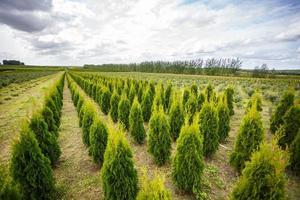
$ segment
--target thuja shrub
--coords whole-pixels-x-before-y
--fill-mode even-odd
[[[278,128],[283,124],[283,117],[288,109],[294,104],[294,92],[289,90],[283,95],[274,112],[271,118],[270,127],[271,132],[274,133],[275,133]]]
[[[124,93],[121,97],[121,98],[118,105],[118,118],[120,123],[124,125],[124,126],[128,131],[129,127],[129,122],[130,106],[130,102]]]
[[[1,164],[0,167],[0,199],[3,200],[20,200],[21,198],[19,187],[14,183],[9,174],[7,170],[5,169],[8,167]]]
[[[130,112],[129,119],[130,129],[130,133],[134,139],[137,143],[141,144],[144,142],[146,135],[145,129],[144,129],[142,112],[141,107],[138,101],[137,97],[136,97],[133,102]]]
[[[184,114],[183,107],[181,102],[177,96],[178,95],[174,95],[174,96],[169,113],[170,132],[170,133],[174,141],[179,137],[179,134],[182,126],[184,122]]]
[[[146,173],[145,169],[143,173],[141,187],[137,196],[136,200],[171,200],[171,193],[168,191],[167,190],[164,185],[164,180],[161,176],[161,175],[156,174],[152,181],[150,180],[147,175],[147,171]]]
[[[131,86],[129,92],[128,98],[130,102],[130,106],[132,104],[134,99],[136,95],[136,90],[134,84],[131,84]]]
[[[155,160],[156,164],[161,165],[165,164],[165,162],[169,159],[171,152],[171,141],[172,143],[170,132],[169,133],[170,129],[169,123],[165,114],[162,107],[158,108],[160,109],[155,109],[153,113],[149,122],[149,128],[148,149],[150,153],[151,153]]]
[[[243,119],[239,129],[237,137],[235,142],[234,149],[230,156],[230,164],[234,167],[240,172],[244,167],[246,161],[250,160],[250,157],[253,152],[259,149],[259,145],[260,145],[264,138],[264,131],[260,115],[258,111],[254,108],[252,108],[245,116]]]
[[[234,97],[233,99],[234,95],[234,90],[232,86],[228,87],[227,87],[225,91],[225,95],[227,100],[228,108],[229,108],[230,116],[234,115]]]
[[[168,81],[166,89],[164,93],[164,110],[169,111],[170,103],[171,96],[172,92],[172,85],[170,81]]]
[[[203,151],[205,156],[209,156],[216,152],[218,148],[219,141],[218,128],[218,114],[217,110],[213,104],[209,102],[206,101],[203,105],[201,110],[199,114],[199,128],[200,132],[203,136]]]
[[[48,131],[53,134],[57,137],[58,137],[58,128],[53,117],[53,113],[49,107],[45,106],[44,107],[41,113],[42,115],[42,116],[47,124],[48,128]]]
[[[182,103],[184,107],[185,110],[186,108],[186,104],[189,98],[190,94],[190,89],[187,87],[185,87],[183,93]]]
[[[202,92],[198,95],[197,100],[197,111],[200,111],[204,102],[205,102],[205,96],[203,92]]]
[[[90,128],[90,135],[89,133],[90,139],[89,153],[92,157],[94,162],[101,166],[102,166],[104,157],[105,150],[107,145],[108,135],[108,130],[106,126],[99,118],[100,117],[95,117],[92,124]]]
[[[151,98],[150,89],[148,89],[143,93],[141,107],[142,108],[143,118],[145,122],[148,122],[151,116],[152,101]]]
[[[111,97],[110,102],[110,114],[109,112],[111,119],[112,117],[113,122],[115,122],[115,124],[118,120],[118,106],[120,98],[116,90],[115,89]]]
[[[265,143],[261,144],[260,150],[253,153],[250,161],[246,163],[245,169],[242,171],[242,175],[233,190],[231,197],[232,200],[241,200],[248,199],[255,200],[268,199],[281,200],[286,199],[285,190],[286,181],[285,178],[285,168],[287,164],[287,153],[283,151],[273,142],[269,144]]]
[[[109,89],[108,88],[104,88],[102,91],[102,94],[100,98],[100,107],[102,112],[107,115],[110,109],[110,105],[111,93]]]
[[[87,101],[86,102],[83,108],[83,112],[82,127],[82,137],[83,143],[87,146],[91,145],[90,144],[90,138],[89,134],[90,132],[90,128],[96,115],[96,109],[92,103],[93,102]]]
[[[290,146],[296,136],[298,131],[300,128],[300,105],[295,105],[291,107],[290,108],[285,114],[283,118],[283,126],[284,128],[283,133],[280,137],[278,141],[278,144],[283,148],[287,147],[285,146]]]
[[[39,113],[34,113],[32,117],[30,122],[29,127],[35,135],[36,138],[38,142],[40,148],[42,152],[50,161],[53,166],[58,160],[61,154],[61,150],[57,140],[57,137],[49,132],[48,129],[47,124]]]
[[[186,112],[188,117],[189,123],[192,123],[194,116],[197,111],[197,101],[195,95],[192,93],[191,93],[188,100],[186,104]]]
[[[45,106],[49,108],[52,111],[54,120],[55,120],[55,124],[56,124],[58,128],[60,124],[60,115],[57,107],[55,103],[51,98],[47,98],[45,104]]]
[[[162,106],[163,109],[164,107],[164,96],[163,87],[161,83],[160,83],[156,86],[155,95],[155,96],[153,100],[152,106],[151,110],[152,108],[152,111],[157,108],[161,106]]]
[[[230,129],[230,113],[229,109],[227,105],[227,101],[226,97],[222,96],[219,101],[217,107],[219,123],[218,129],[219,141],[221,142],[225,140],[228,136]]]
[[[111,127],[109,130],[109,138],[104,156],[104,161],[101,172],[102,176],[103,189],[104,193],[105,199],[110,200],[135,200],[137,195],[138,189],[138,181],[137,172],[134,165],[132,152],[130,147],[126,140],[123,132],[115,129]]]
[[[193,192],[200,191],[200,185],[202,177],[204,167],[203,154],[203,137],[199,132],[199,128],[196,121],[192,124],[186,123],[181,130],[180,135],[177,141],[176,152],[174,160],[172,164],[172,175],[173,181],[178,188],[185,191],[189,192]]]
[[[194,81],[191,87],[191,93],[195,95],[197,98],[198,94],[198,88],[195,82]]]
[[[251,97],[251,98],[248,102],[246,109],[246,111],[247,113],[250,109],[251,111],[252,106],[255,105],[256,105],[256,108],[254,108],[258,111],[262,111],[263,110],[262,107],[262,100],[260,94],[257,92],[255,92]]]
[[[51,167],[50,162],[48,158],[44,156],[34,135],[27,125],[24,125],[21,130],[20,136],[18,140],[13,144],[12,151],[11,165],[10,168],[12,177],[15,182],[20,186],[20,190],[22,194],[23,199],[52,199],[54,190],[54,182],[53,173]]]
[[[81,110],[84,102],[84,100],[82,96],[79,96],[77,105],[76,106],[77,111],[79,114]]]
[[[296,136],[291,145],[289,150],[290,152],[290,165],[291,169],[295,171],[299,176],[300,172],[300,128]]]
[[[214,88],[210,82],[206,87],[205,90],[205,95],[206,99],[208,102],[212,102],[215,95],[214,92]]]

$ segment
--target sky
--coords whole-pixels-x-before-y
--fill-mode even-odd
[[[127,63],[157,60],[186,60],[200,58],[206,59],[211,57],[222,58],[232,58],[239,57],[243,62],[243,68],[253,68],[264,63],[268,64],[269,68],[284,69],[300,69],[300,0],[0,0],[0,60],[7,59],[17,59],[27,64],[77,66],[85,64]]]

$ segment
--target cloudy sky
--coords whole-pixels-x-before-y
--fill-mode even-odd
[[[17,59],[23,61],[27,64],[52,65],[81,65],[89,63],[97,64],[106,63],[120,63],[139,62],[147,60],[172,60],[215,57],[238,57],[242,59],[244,68],[251,68],[266,62],[270,68],[285,69],[300,69],[300,0],[177,0],[0,0],[0,59]]]

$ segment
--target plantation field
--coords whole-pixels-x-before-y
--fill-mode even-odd
[[[48,174],[53,174],[55,181],[50,181],[46,184],[48,188],[43,191],[48,199],[106,199],[135,199],[136,195],[141,199],[142,193],[152,193],[144,174],[151,179],[157,176],[163,179],[155,182],[154,187],[167,191],[163,199],[167,199],[168,195],[177,200],[190,199],[229,199],[241,176],[237,169],[229,162],[230,156],[235,149],[235,144],[244,116],[254,109],[261,117],[264,139],[270,145],[275,138],[270,129],[270,120],[281,98],[287,90],[292,89],[295,95],[294,104],[298,105],[300,101],[300,79],[296,77],[282,77],[274,79],[262,79],[234,77],[126,72],[91,72],[66,70],[68,71],[51,71],[19,81],[20,76],[15,76],[13,83],[0,89],[0,146],[1,150],[0,162],[6,166],[13,166],[12,179],[19,183],[24,184],[22,177],[18,179],[16,171],[20,174],[26,173],[12,163],[21,155],[28,155],[16,151],[17,144],[25,152],[29,151],[22,142],[20,135],[28,137],[25,141],[29,142],[31,133],[21,134],[26,119],[40,146],[45,139],[47,134],[57,135],[39,151],[36,156],[45,158],[42,153],[49,157]],[[215,110],[219,109],[219,103],[224,101],[227,109],[227,101],[224,93],[230,86],[233,90],[233,105],[234,113],[230,118],[230,130],[224,140],[217,142],[217,147],[213,153],[205,155],[202,151],[206,141],[199,146],[201,155],[199,159],[203,161],[200,185],[195,184],[193,191],[186,191],[180,188],[174,180],[174,168],[175,158],[179,155],[178,140],[183,141],[182,133],[174,139],[170,129],[172,125],[164,126],[164,121],[171,122],[171,104],[178,101],[183,108],[187,132],[193,130],[194,125],[199,132],[198,121],[205,103],[209,104]],[[295,200],[300,199],[300,177],[288,167],[283,173],[286,184],[283,189],[288,199]],[[152,83],[154,91],[150,107],[151,119],[145,120],[144,100],[151,89]],[[169,143],[168,148],[169,154],[163,151],[155,154],[156,149],[150,150],[150,145],[160,142],[164,145]],[[53,115],[52,120],[57,129],[50,129],[51,124],[42,113],[49,107]],[[42,189],[33,188],[29,193],[40,196]],[[123,100],[125,105],[129,104],[128,111],[120,109]],[[20,159],[19,164],[27,166],[30,161]],[[171,83],[172,91],[167,98],[166,92]],[[117,97],[116,104],[111,104],[114,93]],[[199,99],[202,94],[205,99],[200,106]],[[155,140],[156,131],[161,133],[160,138]],[[122,196],[113,196],[113,191],[118,191]],[[60,149],[60,153],[52,152],[54,147]],[[113,111],[117,112],[117,120],[113,119]],[[193,85],[196,90],[194,103],[192,99],[194,94]],[[34,128],[34,119],[39,125]],[[162,134],[171,134],[167,139]],[[188,90],[188,95],[185,103],[185,94]],[[249,106],[249,102],[259,107]],[[46,129],[41,128],[46,121]],[[295,127],[300,127],[296,120]],[[198,140],[203,142],[203,136]],[[208,126],[215,124],[211,121]],[[44,116],[42,120],[37,116]],[[186,158],[193,160],[193,156]],[[158,120],[155,125],[155,116]],[[48,102],[54,102],[55,106]],[[184,147],[189,148],[187,143]],[[213,89],[209,90],[210,85]],[[37,163],[35,168],[39,167]]]

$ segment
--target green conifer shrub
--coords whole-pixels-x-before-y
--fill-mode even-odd
[[[274,142],[270,143],[271,144],[263,143],[261,146],[259,151],[253,152],[252,156],[250,161],[246,163],[245,169],[242,171],[242,175],[234,188],[230,200],[243,200],[247,199],[256,200],[268,199],[277,200],[282,200],[286,199],[285,190],[286,181],[285,178],[285,168],[287,164],[287,157],[286,152],[282,151]]]
[[[197,111],[201,112],[200,111],[201,109],[203,104],[205,101],[205,96],[203,92],[202,92],[198,95],[197,100]]]
[[[183,96],[182,100],[183,102],[182,103],[184,107],[185,111],[186,109],[186,104],[189,98],[190,94],[190,89],[187,87],[185,87],[183,92]]]
[[[212,102],[214,98],[215,94],[214,92],[214,88],[210,82],[206,87],[205,90],[205,95],[206,99],[208,102]]]
[[[36,138],[38,142],[40,148],[42,152],[50,161],[53,166],[58,160],[61,154],[61,150],[57,140],[57,137],[49,132],[47,124],[44,120],[40,113],[36,112],[38,113],[34,113],[32,117],[30,122],[29,127],[35,135]]]
[[[83,109],[82,127],[82,137],[83,143],[87,146],[91,145],[90,144],[90,138],[89,134],[90,132],[90,128],[96,115],[96,109],[92,103],[93,102],[87,101],[86,101],[84,106]]]
[[[291,169],[295,171],[299,176],[300,172],[300,128],[296,136],[291,145],[289,150],[290,152],[290,163]]]
[[[109,89],[107,88],[103,88],[102,90],[102,94],[100,98],[100,107],[102,112],[106,115],[107,115],[110,109],[110,105],[111,93]]]
[[[170,133],[174,141],[179,137],[179,134],[182,126],[184,122],[184,114],[183,107],[181,102],[177,96],[179,95],[174,95],[173,99],[169,113],[170,132]]]
[[[53,134],[57,137],[58,137],[58,127],[56,125],[55,121],[53,117],[53,113],[49,107],[45,106],[44,107],[41,113],[42,115],[42,116],[47,124],[48,127],[48,131]]]
[[[159,165],[163,165],[169,158],[171,154],[171,142],[170,127],[166,116],[164,113],[162,106],[158,109],[155,109],[153,112],[149,122],[149,128],[148,149],[150,153],[151,153],[154,158],[155,162]]]
[[[10,168],[12,177],[20,187],[21,194],[23,199],[52,199],[54,190],[54,181],[53,174],[50,163],[50,160],[44,156],[34,135],[27,125],[22,127],[19,139],[13,144],[12,153],[11,164]]]
[[[116,90],[115,89],[111,97],[110,102],[110,115],[114,123],[115,121],[115,124],[118,120],[118,106],[120,98]]]
[[[254,105],[256,105],[256,109],[257,111],[261,111],[263,110],[262,107],[262,100],[260,94],[257,92],[255,92],[251,97],[250,101],[249,99],[246,109],[246,111],[247,113],[250,109],[251,111],[252,105],[256,104]]]
[[[275,133],[278,128],[283,124],[283,117],[288,109],[294,104],[294,92],[292,91],[287,91],[282,97],[276,108],[274,113],[273,114],[271,118],[270,127],[271,132],[274,133]]]
[[[190,192],[200,191],[200,183],[201,183],[204,166],[203,155],[203,137],[199,132],[199,128],[196,120],[193,124],[186,123],[181,130],[179,137],[177,141],[176,152],[174,160],[172,164],[172,175],[173,181],[178,188],[185,191]]]
[[[151,116],[152,101],[151,98],[150,89],[148,89],[143,93],[141,107],[142,108],[143,118],[145,122],[148,122]]]
[[[121,98],[118,105],[118,118],[120,123],[124,125],[127,130],[129,129],[129,122],[130,106],[130,102],[124,93],[121,97]]]
[[[244,167],[245,166],[245,162],[250,160],[251,154],[258,149],[264,138],[264,131],[260,115],[255,106],[247,113],[243,119],[239,129],[239,131],[235,142],[234,149],[230,156],[230,164],[234,167],[240,172]]]
[[[166,89],[164,95],[164,110],[169,111],[170,103],[171,96],[172,92],[172,85],[170,81],[168,81]]]
[[[192,123],[194,117],[197,111],[197,101],[195,96],[192,92],[189,96],[189,98],[186,104],[186,112],[188,117],[189,123]]]
[[[129,119],[130,129],[130,133],[134,139],[137,143],[141,144],[144,142],[146,135],[145,129],[144,129],[142,112],[141,107],[138,101],[137,97],[136,97],[133,102],[130,112]]]
[[[104,162],[101,171],[104,195],[106,200],[135,200],[138,192],[138,181],[137,172],[134,165],[132,152],[130,146],[126,140],[123,132],[119,130],[115,130],[114,128],[109,128],[109,134],[108,141],[106,149],[104,156]]]
[[[8,167],[1,164],[0,167],[0,199],[3,200],[20,200],[21,198],[19,188],[13,181],[9,175],[8,171],[5,169]]]
[[[199,114],[199,126],[200,132],[203,136],[203,151],[205,156],[209,156],[216,152],[218,148],[219,141],[218,128],[219,124],[218,119],[218,114],[217,110],[213,104],[209,102],[206,101],[202,106],[202,108]]]
[[[101,166],[102,166],[104,157],[105,150],[107,145],[108,135],[108,130],[106,126],[99,118],[96,115],[90,128],[90,135],[89,133],[90,139],[89,153],[92,157],[94,162]]]
[[[172,200],[171,195],[169,191],[167,191],[164,185],[164,179],[160,176],[156,174],[152,181],[147,177],[147,173],[144,170],[142,180],[141,187],[137,196],[136,200]]]
[[[219,101],[219,102],[217,106],[218,115],[219,123],[218,129],[219,141],[221,142],[225,140],[228,136],[230,129],[230,113],[229,109],[227,105],[227,101],[226,96],[222,96]]]
[[[196,96],[195,97],[199,96],[198,95],[198,88],[195,82],[194,81],[191,87],[191,93]]]
[[[234,91],[233,87],[229,86],[231,87],[227,87],[225,91],[225,95],[227,100],[228,109],[229,107],[230,116],[234,115],[234,105],[233,107],[234,102],[233,95],[234,95]]]
[[[136,95],[136,90],[134,84],[132,84],[130,88],[128,98],[130,102],[130,104],[131,106]]]
[[[60,123],[60,115],[57,107],[53,100],[51,98],[47,98],[45,103],[45,107],[47,107],[52,111],[53,115],[53,117],[55,121],[56,126],[59,127]]]

